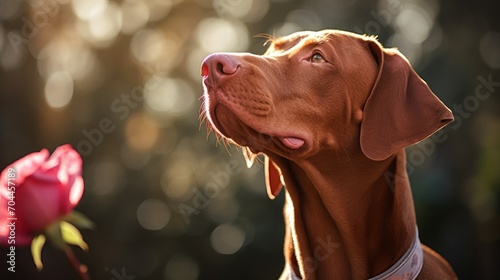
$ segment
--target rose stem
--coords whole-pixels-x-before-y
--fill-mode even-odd
[[[78,274],[82,280],[90,280],[90,278],[88,274],[88,270],[86,266],[80,263],[78,259],[76,257],[70,247],[64,249],[64,250],[74,269],[78,272]]]

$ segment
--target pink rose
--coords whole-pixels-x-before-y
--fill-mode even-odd
[[[0,176],[0,245],[6,246],[15,245],[28,245],[36,233],[40,231],[59,218],[69,213],[78,203],[83,193],[84,185],[81,175],[82,160],[79,154],[69,145],[64,145],[57,148],[50,157],[47,149],[32,153],[18,160],[3,170]],[[15,179],[11,181],[15,186],[14,197],[14,203],[10,202],[9,181],[9,175]],[[10,222],[15,222],[15,244],[8,238],[12,231],[9,227]],[[8,218],[18,218],[13,220]]]

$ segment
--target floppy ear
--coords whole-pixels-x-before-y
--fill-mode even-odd
[[[279,193],[283,185],[281,182],[281,173],[278,167],[265,155],[265,177],[267,193],[270,199],[275,199]],[[254,161],[257,156],[253,153],[252,153],[248,147],[242,147],[242,152],[246,162],[248,168],[251,168],[254,162]]]
[[[400,149],[416,143],[426,138],[453,120],[453,114],[434,94],[426,84],[411,67],[405,57],[397,51],[392,49],[385,49],[378,43],[374,41],[368,41],[370,48],[379,66],[379,72],[371,92],[364,107],[360,136],[360,143],[363,153],[372,160],[378,161],[386,159]]]
[[[281,173],[278,167],[266,156],[265,157],[265,175],[267,192],[270,199],[275,199],[276,197],[279,193],[282,187],[281,178]]]

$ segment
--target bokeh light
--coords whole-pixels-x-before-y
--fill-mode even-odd
[[[85,20],[90,20],[102,13],[106,8],[108,4],[108,0],[72,0],[72,7],[74,12],[80,19]]]
[[[38,62],[37,63],[39,73],[43,77],[47,77],[52,73],[60,71],[67,71],[75,81],[81,82],[80,85],[96,82],[92,78],[93,73],[97,72],[98,68],[98,61],[94,54],[83,41],[78,38],[68,35],[68,37],[57,39],[52,41],[44,47],[39,50],[32,48],[32,53],[37,53]],[[80,63],[75,63],[76,60]]]
[[[137,218],[139,222],[142,227],[148,230],[161,230],[166,226],[170,219],[171,215],[171,211],[169,207],[162,201],[158,199],[147,199],[142,202],[137,209]]]
[[[153,115],[158,116],[162,120],[161,123],[169,123],[169,117],[177,117],[185,115],[188,111],[192,109],[195,99],[193,91],[188,83],[180,79],[169,78],[163,79],[157,76],[151,78],[146,82],[144,95],[145,99],[145,104],[148,111],[152,111]]]
[[[148,22],[150,14],[148,5],[142,1],[124,1],[120,4],[122,21],[121,30],[124,34],[131,34],[144,27],[147,22]]]
[[[2,1],[2,9],[0,9],[0,20],[8,20],[14,18],[16,15],[19,16],[22,2],[20,1]]]
[[[113,2],[108,4],[104,10],[96,15],[90,20],[86,22],[88,26],[88,33],[83,31],[83,35],[92,43],[96,46],[101,47],[107,46],[112,43],[115,38],[120,31],[123,19],[121,11],[116,3]]]
[[[213,52],[236,51],[243,51],[248,48],[249,40],[249,36],[247,28],[241,21],[235,20],[230,20],[219,18],[206,18],[198,24],[195,37],[196,36],[198,43],[203,50],[209,53]]]
[[[197,263],[192,259],[186,256],[180,255],[176,255],[169,259],[165,268],[164,275],[166,280],[194,280],[198,279],[199,275],[199,267]]]
[[[193,179],[193,167],[192,162],[187,159],[182,158],[178,158],[175,164],[169,165],[167,169],[164,172],[161,177],[161,186],[163,191],[166,196],[172,199],[180,201],[184,201],[190,197],[195,186]]]
[[[500,68],[500,32],[492,32],[490,31],[483,35],[480,41],[479,47],[480,53],[484,61],[490,68],[495,69]]]
[[[267,14],[270,5],[269,0],[251,0],[239,1],[216,0],[212,2],[217,13],[222,16],[228,16],[241,19],[246,22],[255,22],[260,20]]]
[[[51,74],[47,80],[45,86],[45,99],[48,105],[54,109],[58,109],[64,107],[69,104],[73,96],[74,85],[72,76],[68,72],[64,71],[59,71]]]
[[[284,36],[291,33],[303,30],[317,30],[321,29],[322,24],[321,19],[318,14],[306,9],[297,9],[288,13],[286,17],[284,22],[275,27],[268,33],[278,36]]]
[[[153,119],[142,113],[136,113],[128,118],[125,129],[125,134],[126,140],[129,146],[130,147],[137,150],[149,150],[153,148],[157,141],[159,136],[159,129]]]
[[[150,18],[151,21],[156,21],[161,19],[165,17],[171,10],[173,4],[172,0],[143,0],[148,4],[149,8]]]
[[[74,13],[80,18],[84,20],[89,20],[103,12],[104,10],[108,4],[108,0],[72,0],[71,2],[73,10]]]
[[[245,239],[245,233],[239,226],[231,224],[222,224],[213,230],[210,239],[211,243],[214,250],[219,253],[229,255],[233,254],[240,250],[244,243]]]
[[[397,17],[395,21],[396,26],[401,33],[413,44],[419,44],[426,40],[432,28],[433,20],[424,9],[416,6],[410,6],[403,10]]]
[[[131,49],[132,53],[137,60],[141,62],[150,62],[156,60],[160,57],[162,53],[167,47],[167,40],[160,30],[144,29],[137,32],[133,37],[131,43]]]

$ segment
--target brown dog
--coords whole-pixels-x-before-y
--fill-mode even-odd
[[[201,66],[205,91],[203,112],[209,121],[207,125],[219,134],[241,146],[249,162],[253,162],[256,154],[263,153],[266,157],[266,179],[269,197],[273,198],[280,192],[282,182],[286,189],[285,219],[287,224],[284,249],[286,266],[280,279],[403,279],[456,279],[454,272],[447,262],[435,252],[419,243],[414,207],[406,169],[404,148],[421,141],[453,120],[453,114],[432,92],[398,51],[384,48],[373,38],[340,31],[327,30],[319,32],[300,32],[274,40],[266,53],[262,56],[245,53],[216,53],[206,58]]]

